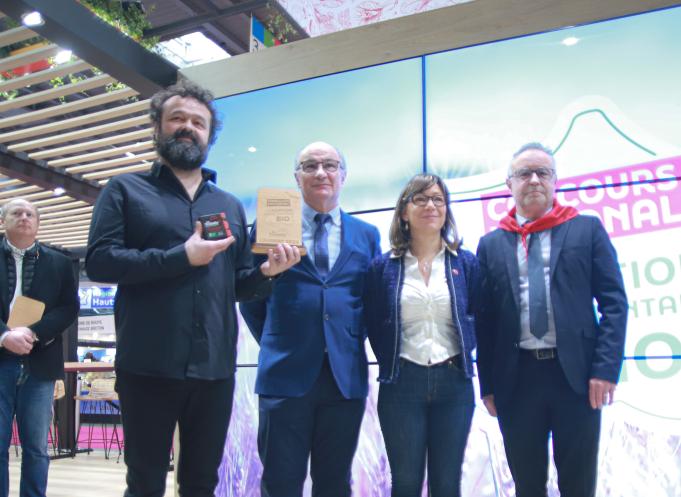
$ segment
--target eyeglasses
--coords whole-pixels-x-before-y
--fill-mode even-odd
[[[306,174],[315,174],[318,170],[320,164],[324,171],[328,173],[334,173],[339,169],[340,165],[340,161],[330,160],[325,160],[320,162],[312,160],[308,160],[299,164],[299,168]]]
[[[519,179],[523,181],[529,181],[535,173],[540,180],[547,180],[552,178],[555,174],[555,170],[542,167],[536,168],[524,168],[516,170],[510,176]]]
[[[415,194],[408,200],[413,204],[420,207],[425,207],[431,200],[435,207],[441,207],[445,205],[446,201],[444,197],[440,195],[433,196],[429,196],[422,194]]]

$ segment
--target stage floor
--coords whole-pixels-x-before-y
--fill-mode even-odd
[[[89,454],[79,454],[74,458],[51,460],[48,481],[47,495],[51,497],[121,497],[125,489],[125,465],[122,458],[118,464],[115,456],[106,461],[103,450],[98,449]],[[21,457],[16,457],[14,447],[10,447],[10,459],[9,463],[10,481],[10,497],[16,497],[19,492],[19,484]],[[168,472],[166,496],[173,497],[174,472]]]

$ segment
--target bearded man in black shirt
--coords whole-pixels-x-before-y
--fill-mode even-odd
[[[210,145],[214,143],[219,125],[210,93],[186,80],[156,94],[151,100],[150,113],[159,159],[148,172],[122,175],[111,180],[103,190],[94,209],[86,259],[87,273],[92,280],[119,284],[114,310],[117,334],[116,370],[124,433],[127,470],[127,497],[163,497],[174,428],[179,423],[181,452],[177,471],[181,495],[194,497],[213,496],[231,412],[236,356],[237,326],[235,302],[264,297],[271,291],[274,276],[300,261],[299,249],[286,245],[278,246],[259,267],[254,267],[243,206],[235,197],[215,186],[215,173],[201,167]],[[224,213],[232,234],[223,240],[203,240],[199,216]]]

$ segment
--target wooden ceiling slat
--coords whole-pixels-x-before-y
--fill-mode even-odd
[[[24,187],[16,188],[8,190],[0,191],[0,199],[12,197],[21,197],[22,194],[31,193],[42,190],[39,186],[30,185]]]
[[[37,237],[41,242],[46,244],[57,245],[63,247],[65,243],[77,243],[84,246],[87,244],[87,235],[79,234],[72,234],[66,233],[61,236],[39,236]]]
[[[61,225],[56,225],[48,227],[45,229],[40,229],[38,233],[40,237],[41,236],[50,236],[62,234],[67,234],[78,233],[87,234],[89,231],[89,220],[82,220],[79,225],[75,225],[70,227],[64,227]]]
[[[89,220],[82,220],[76,225],[66,227],[61,225],[57,225],[49,226],[44,229],[41,228],[39,231],[42,235],[56,235],[60,233],[74,233],[78,232],[87,234],[89,227]]]
[[[84,165],[66,168],[66,171],[70,174],[75,174],[118,166],[125,165],[141,161],[152,161],[156,159],[157,155],[155,151],[148,152],[131,156],[127,156],[109,160],[102,161]]]
[[[45,229],[40,229],[38,233],[40,237],[40,235],[50,235],[54,234],[75,232],[84,231],[89,231],[89,222],[84,220],[80,224],[69,227],[64,227],[61,225],[56,226]]]
[[[24,185],[22,184],[26,184],[20,180],[16,179],[6,179],[8,180],[1,181],[0,184],[0,190],[11,186]],[[2,176],[2,178],[6,178],[6,176]]]
[[[59,46],[52,44],[49,45],[41,46],[37,49],[24,52],[20,54],[4,58],[0,60],[0,72],[3,72],[35,62],[46,59],[55,55],[61,50]]]
[[[72,221],[68,220],[60,219],[53,219],[49,222],[52,223],[44,226],[41,224],[39,229],[51,229],[65,227],[77,227],[84,223],[89,226],[92,216],[86,217],[80,219],[76,219]]]
[[[74,83],[70,83],[42,91],[30,93],[26,95],[2,102],[0,102],[0,113],[52,100],[64,96],[105,86],[117,80],[106,73]]]
[[[57,156],[75,153],[85,150],[90,150],[105,147],[113,144],[129,142],[135,140],[149,138],[152,134],[152,128],[148,128],[127,133],[118,134],[108,137],[65,146],[28,154],[30,159],[39,160]]]
[[[64,204],[69,202],[73,202],[75,199],[66,195],[61,195],[63,196],[59,196],[46,199],[33,202],[33,204],[41,208],[46,205],[60,204]]]
[[[51,160],[46,163],[51,167],[63,167],[69,165],[87,162],[100,159],[107,157],[121,155],[130,152],[135,152],[153,148],[154,145],[152,140],[148,140],[131,144],[120,147],[116,147],[95,152],[59,159]]]
[[[43,218],[48,219],[52,219],[56,217],[67,217],[71,215],[81,214],[91,212],[94,206],[88,205],[82,206],[80,207],[76,206],[72,206],[66,210],[63,206],[66,205],[71,205],[69,202],[64,204],[57,204],[63,208],[60,209],[50,209],[49,212],[45,212],[41,207],[41,221]],[[50,206],[54,206],[54,204],[50,204]]]
[[[42,215],[42,213],[51,212],[57,210],[65,211],[67,209],[72,209],[77,207],[90,206],[86,202],[77,200],[76,201],[55,205],[51,205],[40,207],[40,211]]]
[[[147,115],[142,115],[92,127],[78,130],[66,133],[61,133],[51,136],[26,142],[22,142],[9,146],[8,149],[14,152],[24,151],[65,142],[84,138],[100,134],[103,134],[149,123],[149,119]]]
[[[97,112],[59,121],[2,134],[0,134],[0,143],[7,143],[35,136],[52,133],[79,126],[91,125],[96,122],[144,111],[148,108],[148,100],[145,100]]]
[[[90,180],[98,179],[102,178],[115,176],[126,173],[138,172],[147,170],[151,168],[151,163],[147,163],[145,164],[141,164],[130,166],[101,171],[94,173],[83,174],[83,178]]]
[[[41,242],[50,242],[55,244],[64,241],[87,241],[87,235],[81,235],[67,236],[55,236],[51,237],[51,236],[39,238]]]
[[[50,197],[55,195],[54,191],[48,190],[44,190],[35,193],[24,195],[23,194],[21,198],[22,198],[31,202],[34,202],[35,200],[39,200],[46,197]]]
[[[45,236],[49,236],[59,234],[57,233],[44,233]],[[90,221],[89,220],[85,220],[82,222],[86,223],[86,227],[90,225]],[[39,231],[38,234],[39,239],[42,234],[43,234],[42,231]],[[57,227],[55,224],[55,228]]]
[[[27,74],[23,76],[6,80],[0,83],[0,91],[9,91],[21,88],[25,88],[40,83],[48,81],[51,79],[69,74],[80,72],[90,69],[92,66],[86,62],[81,60],[76,60],[68,63],[55,66],[45,70]],[[4,128],[4,122],[0,124]]]
[[[38,227],[40,232],[48,230],[49,231],[65,229],[74,229],[85,226],[89,226],[89,220],[85,219],[80,220],[70,221],[63,221],[59,225],[43,226]]]
[[[57,237],[77,235],[82,236],[88,236],[89,226],[87,223],[79,227],[65,228],[56,228],[51,231],[40,231],[39,234],[40,237]]]
[[[78,111],[112,102],[129,98],[138,95],[138,92],[129,87],[98,95],[89,98],[54,106],[5,118],[0,121],[0,128],[22,125],[32,122],[46,119],[52,117]]]
[[[71,232],[61,233],[51,233],[53,234],[47,233],[43,234],[43,238],[47,237],[48,238],[60,238],[64,237],[71,236],[87,237],[88,234],[87,229],[79,228],[74,228]]]
[[[38,36],[35,32],[24,26],[20,26],[0,32],[0,47],[4,47],[9,45],[15,43],[27,40],[34,37]]]
[[[41,225],[48,225],[58,223],[60,224],[63,223],[63,218],[58,216],[58,213],[53,213],[49,215],[53,217],[44,216],[46,219],[41,216]],[[69,220],[73,221],[85,219],[90,219],[92,214],[90,212],[86,213],[78,214],[69,216]]]

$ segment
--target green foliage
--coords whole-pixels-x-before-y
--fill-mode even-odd
[[[0,97],[4,100],[11,100],[17,97],[19,93],[18,92],[17,90],[13,90],[9,91],[4,91],[0,92]]]
[[[49,84],[54,88],[56,88],[64,85],[65,83],[62,77],[57,77],[50,79]]]
[[[119,0],[76,0],[82,5],[90,10],[98,17],[149,50],[154,50],[159,41],[158,37],[143,38],[143,30],[152,27],[143,11],[134,5],[128,8],[124,8]],[[45,41],[42,37],[37,36],[33,38],[16,43],[0,48],[0,58],[9,56],[11,51]],[[50,83],[53,88],[59,87],[69,83],[74,84],[87,78],[82,75],[69,74],[69,76],[51,78]],[[8,92],[0,92],[0,100],[10,100],[20,95],[16,89]],[[5,29],[10,29],[21,25],[19,23],[6,16],[2,21]],[[106,91],[110,92],[125,88],[125,84],[117,82],[107,85]],[[0,76],[0,81],[14,77],[12,73]],[[102,70],[93,67],[91,72],[95,75],[102,74]],[[49,58],[50,66],[55,67],[54,59]],[[128,101],[136,101],[137,97],[130,97]],[[61,102],[65,102],[65,97],[60,97]]]
[[[265,26],[272,34],[276,38],[283,43],[289,42],[289,36],[297,32],[293,26],[289,23],[281,13],[277,12],[270,12],[264,22]]]
[[[114,91],[123,89],[127,87],[124,83],[118,82],[112,82],[114,83],[109,83],[106,87],[106,91],[109,93]]]
[[[124,8],[119,0],[78,0],[81,4],[90,10],[101,19],[130,37],[141,45],[152,51],[159,41],[158,37],[143,38],[143,30],[152,26],[141,9],[135,6]]]

